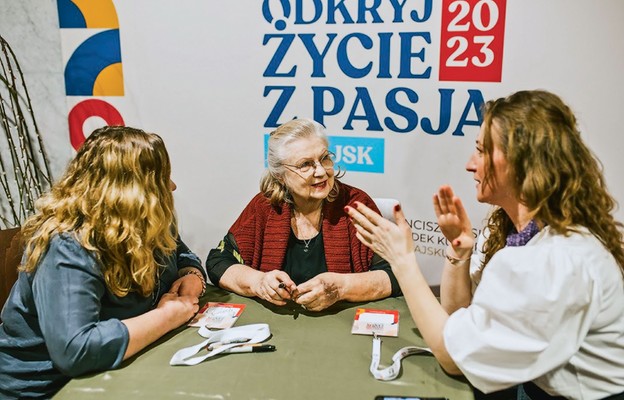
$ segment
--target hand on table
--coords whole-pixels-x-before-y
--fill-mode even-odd
[[[297,286],[296,289],[298,295],[292,299],[297,303],[303,306],[306,310],[313,311],[320,311],[325,309],[332,305],[341,299],[340,291],[344,284],[344,278],[343,274],[326,272],[322,273],[307,281]]]
[[[297,287],[286,272],[279,270],[275,270],[258,275],[260,278],[252,285],[252,289],[256,296],[277,305],[287,305],[287,300],[291,300]]]
[[[199,300],[197,296],[186,295],[182,296],[174,292],[168,292],[162,296],[156,308],[158,310],[162,311],[165,316],[166,322],[172,329],[180,326],[190,320],[199,310]]]

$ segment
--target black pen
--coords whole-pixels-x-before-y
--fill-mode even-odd
[[[281,282],[280,283],[278,287],[281,289],[285,289],[289,294],[290,295],[292,296],[292,294],[290,290],[286,285],[285,283]]]
[[[286,285],[285,283],[281,282],[278,287],[287,291],[291,297],[291,299],[294,303],[293,294]],[[297,304],[295,301],[295,305],[293,308],[293,318],[296,319],[298,318],[299,314],[299,312],[297,308]]]
[[[248,345],[244,345],[230,348],[222,352],[222,354],[238,353],[261,352],[271,352],[276,350],[276,347],[274,345],[266,344],[252,344]]]

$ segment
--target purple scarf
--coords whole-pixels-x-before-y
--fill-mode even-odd
[[[527,226],[520,232],[517,232],[515,228],[512,228],[506,239],[506,245],[511,247],[512,246],[516,247],[525,245],[539,232],[539,228],[534,220],[531,220]]]

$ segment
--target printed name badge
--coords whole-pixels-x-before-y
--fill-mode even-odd
[[[357,308],[351,333],[353,334],[374,335],[396,337],[398,336],[399,322],[399,314],[398,310],[384,310]]]
[[[232,327],[245,308],[244,304],[223,303],[217,302],[209,302],[201,308],[198,313],[188,325],[192,327],[204,327],[212,329],[224,329]]]

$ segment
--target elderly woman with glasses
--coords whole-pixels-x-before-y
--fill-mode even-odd
[[[268,167],[260,183],[261,192],[250,201],[217,248],[210,251],[207,260],[208,275],[211,281],[223,288],[244,296],[257,297],[279,306],[285,305],[291,300],[312,311],[320,311],[339,301],[367,301],[400,294],[400,289],[388,263],[376,255],[357,239],[355,229],[344,210],[345,206],[358,201],[378,212],[371,198],[362,191],[339,181],[341,175],[334,172],[334,155],[328,151],[328,141],[323,126],[309,119],[296,119],[282,125],[269,136]]]

